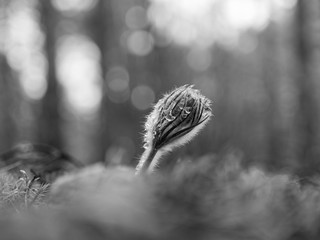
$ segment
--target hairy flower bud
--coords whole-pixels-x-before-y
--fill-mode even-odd
[[[174,90],[160,99],[148,117],[145,126],[144,146],[146,149],[151,149],[154,154],[158,151],[167,151],[172,149],[173,147],[182,145],[191,140],[208,121],[212,114],[210,106],[210,101],[191,85],[185,85]],[[137,169],[140,169],[145,163],[145,159],[138,165]]]
[[[158,149],[176,144],[181,145],[190,139],[184,137],[188,135],[191,137],[199,131],[209,119],[211,115],[210,101],[198,92],[199,91],[192,88],[193,86],[185,85],[176,89],[169,94],[164,96],[155,106],[154,109],[148,117],[145,127],[146,132],[145,139],[146,146],[152,145],[153,148]]]

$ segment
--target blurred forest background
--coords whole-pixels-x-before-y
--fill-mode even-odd
[[[214,118],[196,140],[172,155],[171,160],[189,156],[195,158],[207,154],[235,154],[245,162],[259,164],[271,170],[284,169],[303,175],[317,173],[320,168],[320,1],[313,0],[122,0],[0,0],[0,151],[5,151],[20,141],[30,141],[50,144],[66,151],[83,162],[106,161],[111,164],[124,164],[135,165],[142,150],[143,123],[153,104],[167,91],[184,84],[192,84],[213,101]]]

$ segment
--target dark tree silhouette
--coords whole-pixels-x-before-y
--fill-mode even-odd
[[[16,136],[15,132],[16,128],[13,117],[14,112],[17,107],[16,102],[14,91],[14,81],[12,78],[11,70],[4,55],[0,54],[0,113],[1,111],[0,118],[0,151],[3,151],[9,148],[13,143]]]
[[[315,81],[318,81],[314,75],[312,67],[315,67],[314,51],[316,50],[314,41],[315,33],[312,27],[313,13],[312,8],[315,3],[311,1],[300,0],[297,2],[296,13],[295,33],[296,47],[297,71],[296,76],[296,82],[298,93],[298,111],[296,116],[299,147],[298,157],[302,163],[298,173],[302,175],[309,175],[315,172],[318,166],[317,161],[320,156],[319,142],[317,139],[319,128],[319,111],[317,110],[316,89]]]
[[[103,96],[101,104],[98,115],[98,126],[97,131],[95,135],[96,147],[96,154],[93,158],[100,161],[104,161],[106,149],[110,146],[113,138],[110,130],[112,123],[112,116],[114,116],[112,104],[108,98],[106,94],[106,72],[110,64],[109,53],[114,43],[114,25],[112,0],[99,0],[94,10],[93,11],[88,24],[89,33],[94,41],[98,47],[100,51],[100,68],[102,80],[102,88]]]
[[[61,98],[59,85],[57,81],[56,70],[55,58],[56,54],[55,47],[55,39],[56,41],[55,31],[57,22],[57,18],[55,10],[51,4],[51,1],[39,1],[39,8],[41,16],[41,21],[43,30],[45,37],[44,51],[46,55],[47,59],[48,68],[47,75],[47,90],[41,102],[39,118],[38,139],[38,141],[44,143],[52,145],[57,147],[61,147],[62,142],[61,135],[61,120],[59,111]]]

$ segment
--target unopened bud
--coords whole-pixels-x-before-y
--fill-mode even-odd
[[[174,90],[160,99],[147,119],[145,126],[145,145],[158,150],[162,148],[170,148],[174,145],[182,145],[188,141],[205,125],[212,115],[210,105],[210,101],[197,90],[193,89],[193,86],[185,85]]]

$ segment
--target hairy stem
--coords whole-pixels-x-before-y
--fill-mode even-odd
[[[154,159],[158,151],[157,149],[151,148],[147,148],[142,155],[138,164],[136,168],[136,173],[137,175],[143,173],[143,172],[147,172],[150,170],[150,166],[154,166],[154,164],[152,164],[152,162]]]

